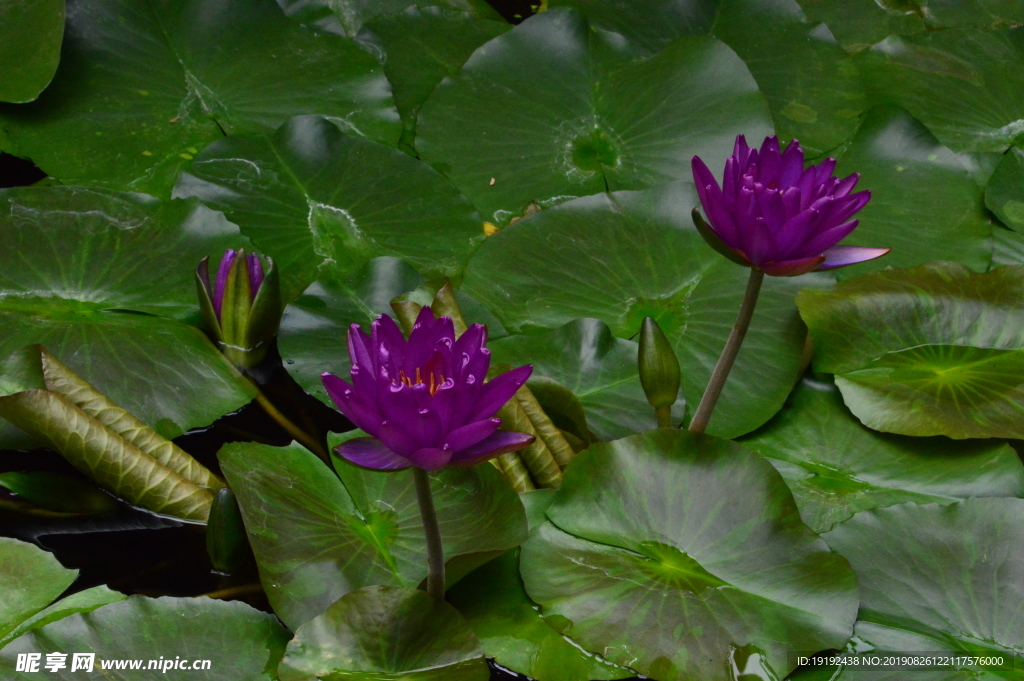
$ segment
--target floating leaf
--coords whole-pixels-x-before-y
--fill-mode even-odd
[[[294,115],[315,114],[329,116],[354,133],[394,145],[401,129],[385,77],[375,60],[346,38],[316,33],[289,22],[273,0],[230,0],[212,7],[202,0],[155,4],[139,0],[72,0],[59,70],[42,97],[28,107],[0,107],[0,126],[8,133],[11,153],[30,158],[49,175],[69,184],[89,184],[167,196],[177,174],[203,147],[227,134],[270,131]]]
[[[279,668],[280,681],[315,681],[324,677],[333,681],[369,679],[399,679],[413,681],[488,681],[490,675],[479,640],[456,609],[444,601],[437,601],[423,591],[399,586],[371,586],[348,593],[320,615],[298,627]]]
[[[998,225],[993,225],[993,245],[992,268],[1003,265],[1024,265],[1024,235]]]
[[[857,52],[867,49],[891,35],[910,35],[924,32],[926,28],[921,16],[908,4],[903,12],[896,8],[900,6],[894,3],[887,7],[872,0],[845,0],[842,4],[826,0],[798,0],[809,19],[813,22],[824,22],[840,45],[849,52]]]
[[[857,216],[861,225],[841,243],[845,245],[893,248],[884,258],[836,270],[840,279],[887,267],[907,267],[938,260],[957,262],[977,271],[988,270],[991,257],[991,223],[985,215],[981,190],[965,168],[962,159],[938,143],[928,130],[905,112],[893,107],[878,107],[867,114],[850,145],[841,158],[836,171],[839,176],[861,173],[857,188],[872,190],[872,199]]]
[[[828,382],[806,377],[789,398],[787,405],[769,424],[743,440],[742,444],[769,459],[785,479],[793,493],[804,522],[817,532],[828,532],[835,525],[864,510],[906,502],[947,504],[967,497],[1024,497],[1024,467],[1014,451],[1004,442],[990,440],[955,442],[942,437],[915,438],[877,433],[860,425],[844,405],[837,389]]]
[[[0,648],[19,637],[53,622],[73,614],[90,612],[104,605],[124,600],[128,597],[118,592],[110,590],[105,586],[97,586],[70,595],[37,612],[0,637]]]
[[[401,12],[411,6],[419,7],[439,6],[442,10],[465,12],[482,19],[501,20],[501,16],[484,0],[277,0],[279,4],[289,17],[296,21],[313,26],[318,30],[344,36],[355,37],[365,23],[380,17],[384,17]]]
[[[524,674],[537,681],[586,681],[623,678],[633,671],[609,663],[598,656],[586,652],[566,639],[542,618],[536,607],[527,596],[520,577],[518,551],[512,550],[478,568],[449,590],[448,601],[460,611],[479,638],[485,653],[504,667]]]
[[[1003,498],[968,499],[949,506],[905,504],[860,513],[822,537],[851,562],[861,587],[861,607],[856,631],[861,650],[873,650],[875,654],[908,651],[929,651],[1003,657],[1001,668],[977,666],[954,677],[951,669],[934,678],[1019,679],[1024,647],[1024,571],[1024,500]],[[878,674],[848,674],[852,678],[878,680],[885,676]]]
[[[45,471],[36,471],[28,472],[11,471],[0,474],[0,485],[27,501],[38,507],[60,513],[95,515],[114,513],[118,508],[118,504],[111,496],[82,479]]]
[[[338,462],[338,477],[314,456],[296,444],[281,449],[252,443],[232,443],[219,452],[222,468],[238,499],[266,592],[277,614],[293,629],[317,616],[347,592],[377,583],[415,587],[426,575],[425,543],[411,472],[372,472]],[[525,539],[526,523],[522,506],[502,475],[488,463],[469,469],[449,469],[432,474],[434,496],[446,558],[511,548]]]
[[[503,362],[515,366],[530,363],[534,368],[534,375],[554,380],[577,397],[586,415],[584,423],[600,439],[609,440],[657,427],[653,412],[648,404],[639,381],[637,362],[637,344],[631,341],[614,338],[606,324],[594,319],[580,319],[543,335],[520,335],[507,337],[489,344],[494,362]],[[680,398],[673,411],[677,423],[682,422],[685,412],[685,401]]]
[[[613,335],[630,338],[637,334],[645,317],[654,317],[674,346],[682,368],[682,391],[688,404],[697,405],[737,316],[749,272],[718,255],[703,241],[692,224],[689,211],[698,203],[692,185],[680,183],[640,192],[619,192],[578,199],[529,217],[488,238],[467,267],[462,289],[493,311],[509,331],[534,333],[538,329],[559,327],[579,318],[594,317],[610,325]],[[765,281],[749,332],[711,422],[708,432],[732,438],[761,426],[780,408],[800,373],[800,358],[806,334],[792,302],[797,289],[831,283],[830,275],[815,274],[794,278],[772,277]],[[631,422],[626,431],[592,423],[591,428],[613,437],[654,426],[650,407],[627,407],[628,415],[615,416],[620,427]],[[588,361],[584,351],[597,341],[573,341],[567,336],[560,354],[579,357],[571,363]],[[634,353],[628,379],[620,373],[615,380],[635,382],[638,404],[647,405],[638,380]],[[582,398],[587,390],[573,378],[539,372],[560,382]],[[517,354],[516,360],[533,362],[535,357]]]
[[[964,28],[929,32],[913,36],[890,36],[859,55],[857,60],[870,94],[876,100],[898,104],[927,126],[940,142],[956,152],[985,151],[1002,151],[1016,142],[1024,131],[1024,73],[1016,65],[1021,62],[1024,36],[1014,29],[986,30]]]
[[[60,61],[65,19],[65,0],[1,0],[0,5],[0,23],[5,29],[5,39],[0,46],[0,63],[4,64],[5,73],[0,85],[0,101],[18,103],[29,102],[36,98],[51,81]]]
[[[651,59],[635,62],[642,49],[615,34],[594,30],[580,13],[567,9],[555,9],[536,15],[476,51],[457,76],[441,82],[419,112],[416,145],[423,159],[445,172],[478,207],[486,220],[503,226],[534,202],[544,206],[610,189],[638,189],[690,177],[690,159],[695,153],[715,164],[729,156],[737,130],[756,138],[770,132],[770,123],[765,103],[749,73],[732,50],[710,36],[683,38]]]
[[[7,537],[0,537],[0,590],[5,596],[0,602],[0,638],[27,619],[47,606],[63,592],[77,577],[78,571],[64,568],[53,555],[31,544]]]
[[[853,413],[869,427],[909,435],[945,435],[958,439],[970,437],[1021,437],[1024,393],[1018,369],[1024,359],[1024,319],[1016,312],[1024,295],[1024,267],[1001,267],[982,275],[952,263],[934,263],[904,270],[896,269],[870,273],[839,284],[833,292],[803,291],[797,303],[815,341],[815,369],[837,374],[836,381]]]
[[[988,208],[1008,227],[1018,232],[1024,233],[1024,150],[1013,146],[1003,157],[991,178],[985,191],[985,202]]]
[[[141,660],[145,670],[151,660],[158,664],[175,663],[180,657],[191,664],[208,661],[205,673],[203,668],[174,669],[168,664],[167,669],[145,672],[141,678],[159,678],[175,681],[206,676],[250,681],[272,681],[288,640],[288,634],[273,615],[258,611],[243,603],[199,598],[150,598],[132,596],[125,600],[107,605],[88,613],[74,614],[35,630],[8,644],[0,653],[0,671],[12,681],[29,681],[39,674],[15,671],[17,655],[28,653],[48,653],[58,651],[95,654],[94,676],[119,673],[115,671],[101,671],[103,661]],[[84,676],[81,671],[72,672],[70,654],[65,668],[49,674],[50,678],[73,681]]]
[[[764,678],[782,678],[796,665],[787,659],[789,651],[841,648],[851,634],[858,603],[856,580],[845,559],[833,553],[802,523],[788,488],[770,463],[735,443],[682,431],[660,429],[614,442],[596,444],[577,456],[547,513],[550,522],[537,528],[522,549],[521,570],[529,598],[540,604],[545,618],[563,634],[609,660],[661,681],[733,679],[729,665],[764,669]]]
[[[174,196],[197,196],[213,208],[224,211],[261,250],[273,257],[281,269],[283,298],[290,301],[321,275],[342,276],[355,271],[377,256],[398,256],[426,276],[453,275],[461,271],[464,262],[484,237],[475,209],[448,181],[431,168],[399,151],[343,134],[333,123],[319,117],[307,116],[292,119],[271,135],[231,137],[211,145],[198,155],[189,172],[180,177]]]

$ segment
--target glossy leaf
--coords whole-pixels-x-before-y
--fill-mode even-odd
[[[1004,442],[990,440],[954,442],[943,437],[915,438],[877,433],[862,426],[844,405],[838,390],[832,383],[805,377],[789,399],[785,408],[766,426],[742,440],[742,444],[765,457],[779,470],[793,493],[804,522],[819,534],[862,511],[907,502],[948,504],[965,497],[1024,497],[1024,467],[1014,451]]]
[[[441,83],[420,110],[416,145],[423,159],[442,170],[478,206],[485,220],[503,226],[534,202],[544,206],[610,189],[639,189],[689,177],[690,158],[696,153],[715,165],[729,155],[737,130],[756,138],[769,132],[770,123],[765,103],[749,73],[731,50],[711,36],[684,38],[650,59],[635,61],[645,50],[615,34],[594,30],[580,13],[567,9],[555,9],[536,15],[477,50],[458,75]]]
[[[284,9],[287,15],[295,21],[315,27],[319,31],[353,37],[357,36],[363,25],[377,18],[399,13],[411,6],[420,7],[439,6],[442,10],[464,12],[481,19],[501,20],[501,16],[484,0],[278,0],[278,4]]]
[[[562,633],[613,662],[628,665],[642,674],[665,681],[694,678],[731,680],[730,664],[763,669],[766,677],[783,678],[795,665],[787,659],[789,651],[842,647],[851,634],[858,603],[856,580],[845,559],[835,554],[802,522],[787,486],[768,462],[735,443],[682,431],[660,429],[607,444],[597,444],[577,456],[547,513],[550,522],[535,530],[522,551],[521,571],[528,595],[541,606],[544,617]]]
[[[227,134],[270,131],[296,114],[328,115],[353,133],[394,145],[401,131],[385,76],[374,59],[350,41],[337,36],[316,34],[289,21],[273,0],[231,0],[212,7],[202,0],[155,4],[138,0],[71,1],[60,67],[51,85],[37,102],[25,107],[0,107],[0,124],[8,132],[12,153],[31,158],[48,174],[68,184],[88,184],[167,196],[177,174],[203,147]]]
[[[535,376],[551,379],[570,391],[578,398],[586,416],[584,424],[601,440],[613,439],[657,427],[653,411],[648,404],[639,380],[637,361],[637,346],[635,342],[614,338],[606,324],[594,319],[580,319],[542,335],[514,335],[489,343],[493,361],[517,366],[527,363],[532,364]],[[685,414],[685,401],[680,397],[674,408],[674,419],[681,423]]]
[[[913,36],[890,36],[859,56],[857,62],[864,76],[870,95],[877,100],[898,104],[927,126],[940,142],[956,152],[981,151],[1002,151],[1014,143],[1024,131],[1021,122],[1024,117],[1024,73],[1017,67],[1024,49],[1024,35],[1017,29],[986,30],[964,28],[929,32]]]
[[[411,146],[414,137],[416,117],[420,107],[434,89],[444,78],[457,75],[466,60],[479,46],[511,29],[506,22],[476,18],[472,13],[447,10],[442,7],[412,5],[399,12],[371,19],[358,37],[360,44],[382,55],[383,68],[391,84],[396,107],[403,120],[405,141]]]
[[[998,225],[993,225],[993,245],[992,268],[1004,265],[1024,265],[1024,235]]]
[[[905,504],[861,513],[822,537],[851,561],[861,587],[861,608],[856,631],[864,649],[883,652],[913,650],[1003,656],[1007,663],[1002,670],[976,667],[961,678],[1018,679],[1024,645],[1024,535],[1024,499],[968,499],[949,506]],[[864,676],[850,674],[851,678],[879,679],[881,675]],[[954,678],[947,672],[943,679]]]
[[[868,113],[837,167],[836,174],[841,177],[857,172],[862,175],[856,189],[872,190],[871,202],[857,215],[861,225],[841,243],[845,245],[893,248],[884,258],[837,270],[837,278],[844,279],[868,271],[892,267],[908,267],[937,260],[957,262],[977,271],[986,271],[991,259],[991,224],[985,215],[981,191],[956,154],[938,143],[928,130],[905,112],[893,107],[880,107]]]
[[[1024,233],[1024,150],[1013,146],[1005,155],[991,178],[985,191],[985,202],[988,208],[1008,227],[1018,232]]]
[[[594,27],[620,34],[639,44],[652,53],[659,51],[678,38],[705,35],[712,31],[720,4],[717,0],[652,0],[642,3],[633,3],[628,0],[548,0],[548,8],[563,7],[574,8],[581,12]]]
[[[78,571],[64,568],[53,555],[31,544],[7,537],[0,537],[0,590],[5,594],[0,603],[0,638],[27,619],[47,606],[63,592],[77,577]]]
[[[183,658],[192,663],[196,660],[210,660],[210,670],[174,669],[144,672],[143,677],[182,681],[204,676],[251,681],[271,681],[289,637],[273,615],[258,611],[243,603],[199,598],[150,598],[131,596],[126,600],[104,606],[91,612],[71,615],[27,634],[7,645],[0,653],[0,670],[10,681],[27,681],[36,678],[38,673],[15,672],[18,653],[44,653],[59,651],[96,654],[93,675],[101,675],[101,661],[142,659],[144,667],[152,660],[163,659],[170,662]],[[81,671],[70,672],[72,659],[69,654],[66,667],[54,673],[48,673],[50,678],[73,681],[84,676]]]
[[[1014,311],[1023,292],[1024,271],[1019,267],[1002,267],[981,275],[951,263],[936,263],[908,269],[872,273],[840,284],[834,292],[801,292],[797,303],[816,343],[815,368],[835,374],[846,403],[864,424],[876,429],[908,435],[944,435],[957,439],[973,437],[1020,437],[1023,432],[1019,415],[1024,406],[1024,395],[1018,367],[1024,359],[1024,322]]]
[[[96,586],[73,594],[56,602],[37,612],[0,637],[0,648],[19,637],[53,622],[73,614],[90,612],[105,605],[127,599],[124,594],[109,589],[105,586]]]
[[[594,681],[604,679],[623,679],[633,671],[611,664],[596,655],[585,652],[565,638],[544,620],[526,594],[519,573],[518,551],[512,550],[480,567],[449,590],[448,601],[460,611],[479,638],[485,653],[504,667],[523,674],[537,681]]]
[[[64,513],[88,515],[99,515],[113,513],[119,508],[114,498],[88,482],[78,478],[46,471],[33,471],[29,472],[9,471],[0,474],[0,485],[25,500],[38,507],[58,513]]]
[[[904,6],[897,3],[890,3],[888,7],[880,5],[874,0],[845,0],[842,4],[829,0],[797,0],[811,22],[824,22],[841,47],[849,52],[860,52],[892,35],[910,35],[923,32],[927,29],[921,16],[909,4]],[[918,7],[925,3],[914,3]]]
[[[698,403],[738,313],[748,272],[715,253],[693,228],[689,210],[698,204],[692,185],[679,183],[641,192],[618,192],[579,199],[527,218],[488,238],[467,267],[463,289],[494,312],[509,330],[521,332],[557,327],[581,317],[595,317],[609,325],[614,336],[635,337],[645,317],[654,317],[673,344],[682,368],[682,391],[691,406]],[[709,427],[710,433],[733,438],[764,424],[780,407],[798,376],[805,332],[792,303],[797,290],[831,281],[829,275],[814,274],[796,278],[770,278],[764,284],[752,324]],[[654,423],[648,406],[639,411],[629,408],[642,423]],[[580,395],[572,380],[550,375]],[[625,431],[607,431],[610,436],[624,436]],[[641,391],[637,393],[641,405],[646,403]]]
[[[260,568],[261,579],[276,613],[293,629],[319,615],[344,594],[371,584],[388,584],[414,587],[426,576],[426,558],[423,533],[411,472],[371,472],[338,462],[338,477],[306,450],[297,445],[281,448],[251,443],[236,443],[225,446],[219,454],[222,468],[239,502],[249,538]],[[511,548],[525,539],[526,523],[522,506],[502,475],[488,463],[469,469],[451,469],[432,474],[435,501],[447,560],[465,554]]]
[[[443,601],[437,601],[423,591],[399,586],[371,586],[347,593],[323,613],[297,629],[279,669],[280,681],[314,681],[323,678],[339,681],[346,679],[401,679],[411,681],[486,681],[491,677],[478,638],[455,608]]]
[[[101,486],[128,502],[154,512],[194,522],[206,522],[213,496],[209,490],[167,468],[99,422],[91,418],[71,401],[56,393],[40,390],[31,390],[0,397],[0,416],[19,428],[46,442],[49,447],[60,453],[74,466]]]
[[[215,209],[224,211],[263,252],[273,257],[282,271],[282,297],[290,301],[321,275],[342,276],[359,269],[373,258],[386,255],[400,257],[425,276],[455,275],[484,236],[474,207],[435,170],[399,151],[344,134],[327,119],[308,116],[293,118],[271,135],[234,137],[222,140],[203,150],[175,188],[175,196],[196,196]]]
[[[65,9],[64,0],[1,0],[0,5],[0,25],[5,26],[5,40],[0,45],[0,63],[4,64],[4,76],[0,83],[0,101],[18,103],[29,102],[36,98],[50,82],[60,61],[61,53],[61,43],[64,31]]]

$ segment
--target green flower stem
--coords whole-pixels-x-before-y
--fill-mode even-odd
[[[738,318],[712,374],[689,428],[692,433],[704,433],[716,404],[748,330],[765,274],[759,270],[751,268],[747,286],[740,309]]]
[[[658,428],[672,428],[671,407],[664,407],[662,408],[655,409],[655,412]]]
[[[438,523],[431,492],[429,475],[427,471],[418,467],[413,467],[415,484],[426,541],[428,571],[426,587],[426,592],[439,601],[443,601],[445,596],[445,568],[442,542]]]
[[[330,457],[326,450],[310,435],[296,425],[274,406],[271,402],[255,384],[250,381],[256,392],[256,400],[267,414],[298,442],[315,454],[329,466],[331,466]]]

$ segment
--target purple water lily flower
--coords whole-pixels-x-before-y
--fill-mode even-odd
[[[857,227],[859,221],[851,218],[870,201],[870,191],[851,193],[859,178],[859,173],[840,179],[832,176],[837,161],[830,158],[817,165],[804,168],[804,154],[796,139],[781,154],[777,136],[767,137],[759,150],[748,148],[744,135],[737,135],[733,155],[727,160],[721,187],[701,158],[693,156],[692,170],[699,197],[708,219],[707,225],[694,208],[694,221],[705,240],[716,250],[737,263],[760,270],[771,276],[794,276],[811,271],[837,268],[877,258],[889,252],[890,248],[868,248],[836,245]]]
[[[352,385],[329,373],[321,375],[326,390],[339,409],[352,423],[373,437],[352,439],[338,446],[335,451],[350,462],[366,468],[396,470],[414,466],[429,471],[449,466],[468,467],[504,453],[517,450],[533,442],[533,435],[497,430],[501,420],[493,416],[530,377],[533,368],[527,364],[484,383],[490,363],[490,352],[486,349],[487,331],[485,326],[474,324],[456,340],[452,320],[446,316],[436,320],[430,307],[423,307],[407,341],[392,318],[383,315],[373,322],[370,336],[353,323],[348,335]]]

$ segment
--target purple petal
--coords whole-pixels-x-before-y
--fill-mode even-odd
[[[478,400],[466,418],[467,423],[491,417],[512,398],[516,391],[526,383],[532,373],[532,365],[525,365],[498,376],[485,384],[480,392]]]
[[[803,171],[804,153],[797,139],[793,139],[789,144],[784,152],[781,156],[781,167],[779,183],[779,188],[792,187],[797,183]]]
[[[440,448],[422,448],[410,454],[409,459],[415,466],[428,471],[435,471],[445,466],[452,459],[453,451]]]
[[[706,187],[711,186],[718,188],[719,186],[715,178],[702,159],[697,156],[693,156],[691,160],[691,170],[700,200],[707,212],[708,202]]]
[[[891,248],[874,248],[850,246],[834,246],[826,251],[824,263],[817,269],[822,270],[833,269],[871,260],[885,255],[890,252]]]
[[[837,198],[841,198],[850,193],[857,183],[860,177],[860,173],[855,173],[838,182],[832,193]]]
[[[759,267],[766,274],[770,276],[782,276],[786,277],[797,276],[818,269],[820,265],[825,261],[825,255],[801,259],[769,263]]]
[[[416,451],[423,446],[411,435],[398,425],[385,420],[380,426],[377,436],[388,449],[406,458],[408,458]]]
[[[259,288],[263,281],[265,276],[261,261],[258,255],[254,253],[246,256],[247,260],[251,291],[252,298],[255,299]]]
[[[368,404],[361,399],[359,394],[345,381],[329,373],[324,373],[321,377],[326,390],[331,399],[346,418],[359,428],[376,437],[383,419],[372,404]]]
[[[505,453],[516,451],[534,442],[534,436],[522,433],[510,431],[497,431],[487,438],[471,447],[455,453],[448,464],[454,467],[470,467]]]
[[[405,458],[394,453],[381,442],[373,438],[362,437],[349,440],[335,447],[334,452],[346,460],[358,466],[369,469],[382,470],[398,470],[412,467],[412,462]]]
[[[217,278],[214,288],[213,303],[215,311],[219,320],[221,315],[221,309],[228,276],[231,268],[237,256],[237,251],[233,249],[228,249],[223,256],[218,269]]]
[[[827,250],[834,246],[848,236],[859,224],[859,220],[852,220],[814,235],[802,246],[796,252],[795,257],[810,257],[822,254]]]
[[[493,434],[501,423],[501,419],[491,418],[470,423],[449,433],[445,438],[444,447],[457,452],[472,446]]]

